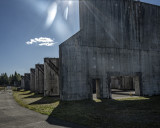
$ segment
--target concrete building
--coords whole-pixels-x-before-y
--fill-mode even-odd
[[[35,67],[35,91],[36,93],[40,93],[43,94],[44,92],[44,65],[42,64],[36,64]]]
[[[24,76],[21,76],[21,89],[24,89],[25,87],[24,80]]]
[[[160,95],[160,7],[153,5],[132,0],[82,0],[79,2],[80,16],[80,31],[60,45],[60,51],[59,49],[60,59],[60,96],[62,100],[77,100],[88,99],[92,98],[93,88],[94,83],[96,86],[96,93],[98,98],[111,98],[111,86],[112,77],[116,79],[120,77],[127,80],[122,81],[131,81],[126,78],[132,78],[133,84],[132,86],[135,88],[136,95]],[[117,82],[119,83],[118,79]]]
[[[24,89],[26,90],[30,90],[30,73],[25,73],[24,76]]]
[[[59,59],[57,58],[44,58],[44,95],[47,96],[58,96],[59,94]]]
[[[31,68],[30,71],[30,90],[34,92],[35,90],[35,69]]]

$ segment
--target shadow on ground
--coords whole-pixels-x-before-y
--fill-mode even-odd
[[[66,102],[62,101],[60,103],[52,112],[49,117],[48,116],[47,122],[51,124],[55,124],[54,120],[52,123],[53,116],[54,117],[56,117],[60,119],[76,123],[82,125],[90,127],[99,127],[120,128],[156,128],[160,127],[160,96],[156,96],[154,97],[149,97],[126,99],[116,100],[110,99],[112,100],[107,99],[94,101],[89,100],[79,101]]]
[[[34,102],[29,104],[29,105],[42,104],[50,104],[56,102],[60,100],[59,97],[43,97],[39,100]],[[24,97],[27,98],[36,98],[36,95],[32,95],[34,96]],[[38,96],[39,96],[39,95],[38,94]]]
[[[30,91],[28,93],[22,94],[20,95],[28,95],[34,93]],[[26,92],[24,89],[23,91],[19,91],[22,92]]]
[[[54,125],[63,126],[71,128],[88,128],[86,126],[82,126],[72,122],[68,122],[60,119],[58,119],[53,116],[49,116],[47,120],[46,121],[50,124]]]
[[[160,96],[146,97],[136,97],[121,99],[103,99],[101,100],[97,99],[93,100],[73,101],[60,101],[59,97],[42,97],[42,95],[32,94],[28,96],[23,98],[34,101],[29,104],[30,105],[35,108],[31,110],[37,110],[45,112],[48,111],[49,115],[47,120],[46,121],[50,124],[58,125],[60,126],[73,127],[80,128],[84,126],[89,127],[96,127],[123,128],[156,128],[160,127]],[[36,97],[40,97],[41,98],[35,101]],[[72,122],[73,123],[68,123],[68,122]],[[64,120],[66,121],[61,121]]]
[[[43,97],[43,94],[35,94],[31,95],[23,98],[38,98]],[[30,94],[32,94],[31,92]],[[29,95],[29,94],[28,93],[28,95]]]

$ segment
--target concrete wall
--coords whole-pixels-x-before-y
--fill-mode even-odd
[[[38,93],[44,93],[44,65],[42,64],[36,64],[35,67],[35,92]]]
[[[100,79],[100,94],[101,98],[111,98],[110,90],[111,76],[127,76],[138,77],[139,81],[139,95],[156,95],[160,94],[160,25],[160,7],[130,0],[80,0],[80,31],[72,37],[60,45],[60,91],[61,89],[60,95],[62,100],[78,100],[91,98],[92,79],[96,78]]]
[[[35,90],[35,69],[31,68],[30,71],[30,90],[34,92]]]
[[[24,89],[26,90],[30,90],[30,73],[25,73],[24,76]]]
[[[24,77],[25,76],[21,76],[21,89],[24,89],[25,88]]]
[[[59,59],[57,58],[45,58],[44,61],[44,95],[47,96],[55,96],[59,95]]]

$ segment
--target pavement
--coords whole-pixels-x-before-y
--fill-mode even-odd
[[[7,90],[0,91],[0,128],[83,128],[85,127],[81,126],[71,123],[60,120],[46,115],[43,115],[39,113],[33,111],[26,108],[22,107],[15,102],[12,95],[12,91],[11,89],[7,89]]]

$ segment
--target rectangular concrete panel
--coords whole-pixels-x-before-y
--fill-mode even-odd
[[[24,89],[26,90],[30,90],[30,73],[25,73],[24,76]]]
[[[59,59],[57,58],[44,58],[44,95],[47,96],[58,96],[59,94]]]
[[[30,89],[33,93],[35,90],[35,69],[31,68],[30,71]]]
[[[36,64],[35,67],[35,92],[38,93],[43,94],[44,92],[44,65],[42,64]]]
[[[111,90],[110,92],[111,78],[113,76],[127,76],[131,77],[136,76],[140,79],[138,84],[134,79],[135,91],[137,85],[139,94],[140,95],[160,95],[160,37],[160,7],[132,0],[79,0],[80,16],[80,31],[60,45],[59,55],[60,57],[60,96],[62,100],[75,100],[90,99],[92,96],[92,80],[96,78],[101,80],[100,89],[100,98],[111,98]],[[131,80],[124,78],[125,83],[129,83]],[[123,85],[127,87],[127,84]]]

